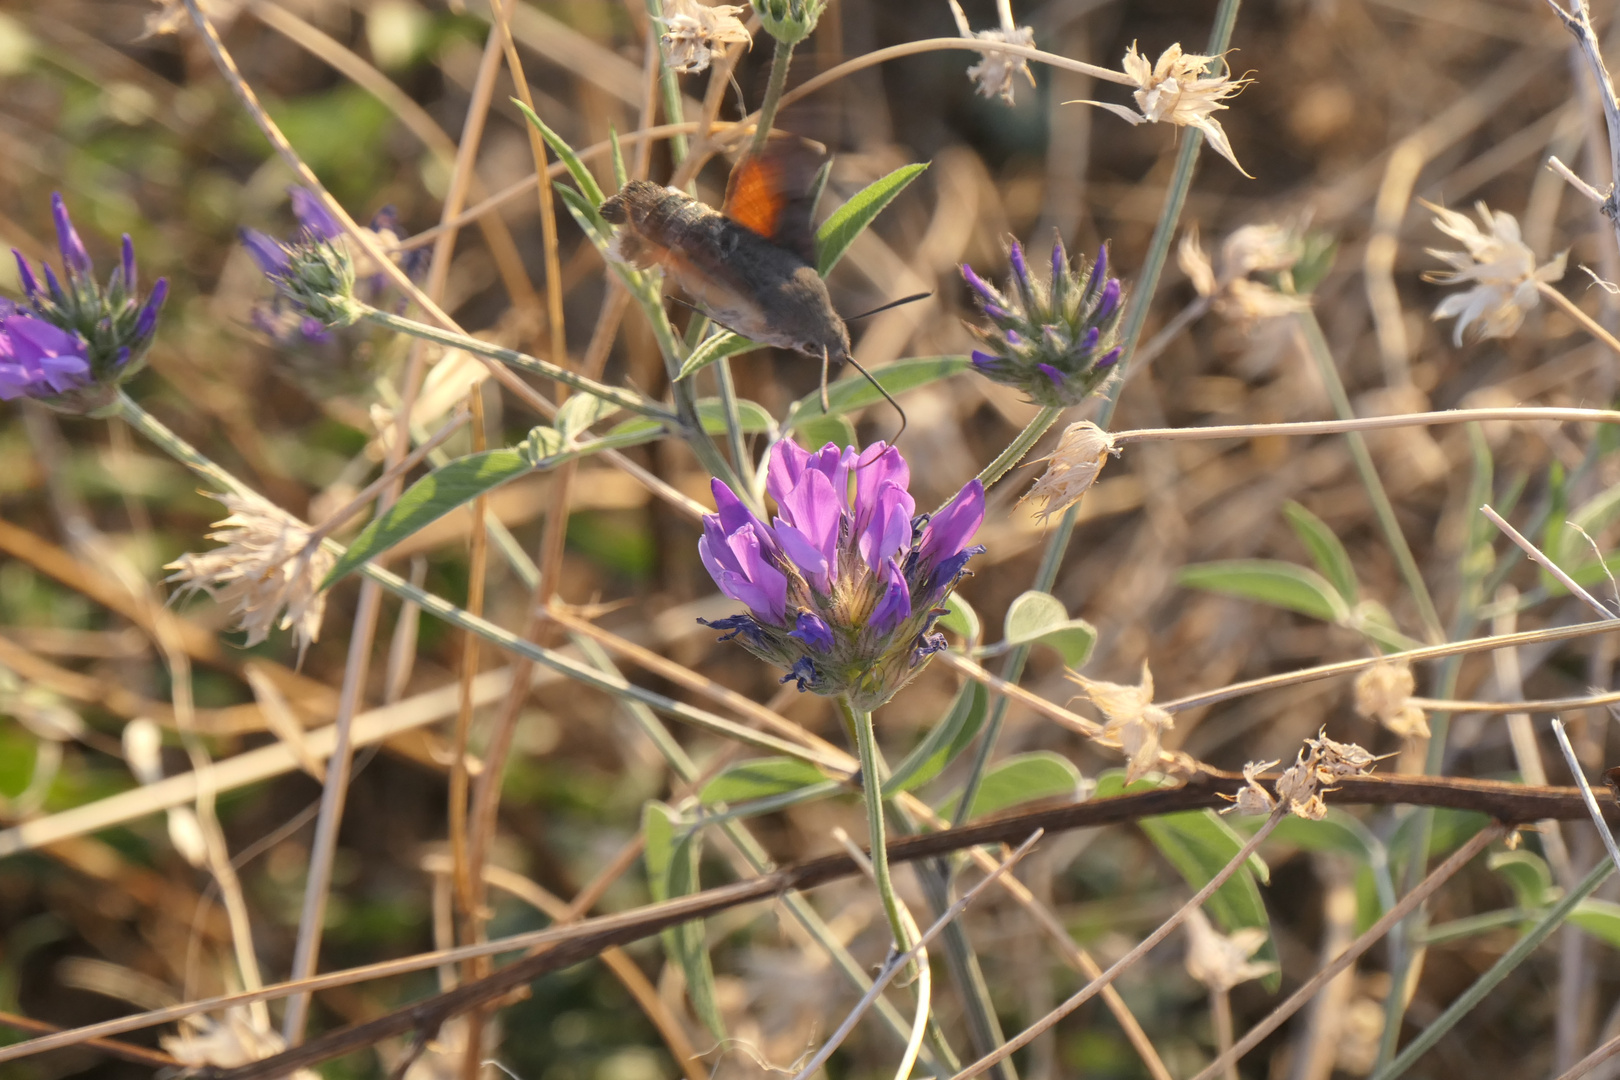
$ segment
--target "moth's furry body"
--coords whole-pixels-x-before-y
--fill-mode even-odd
[[[695,306],[729,329],[753,340],[837,362],[849,357],[848,329],[833,307],[824,282],[807,259],[794,249],[778,244],[681,191],[648,181],[634,180],[601,205],[602,217],[619,227],[618,254],[639,268],[661,266],[690,297]]]

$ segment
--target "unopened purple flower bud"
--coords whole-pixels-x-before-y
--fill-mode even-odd
[[[1029,274],[1024,251],[1020,243],[1015,238],[1011,244],[1009,254],[1010,264],[1014,275],[1022,289],[1027,292],[1030,288]]]
[[[1067,254],[1060,234],[1054,233],[1054,245],[1051,257],[1052,275],[1054,283],[1063,277],[1067,269]]]
[[[1109,249],[1105,242],[1099,249],[1098,254],[1091,272],[1092,281],[1105,280],[1108,267]]]
[[[289,253],[282,244],[266,234],[252,229],[242,229],[239,237],[261,271],[270,276],[278,276],[287,273],[290,265]]]
[[[14,248],[12,252],[17,264],[20,283],[26,297],[33,300],[40,291],[40,287],[30,264],[20,251]]]
[[[970,266],[963,264],[961,270],[963,277],[984,302],[988,304],[997,304],[1001,299],[1000,294],[977,274]]]
[[[332,240],[342,235],[344,231],[343,227],[316,194],[301,186],[290,186],[288,190],[294,214],[304,229],[322,239]]]
[[[1064,374],[1051,364],[1043,363],[1038,363],[1037,369],[1049,378],[1055,388],[1061,390],[1066,380]]]
[[[147,301],[140,311],[134,329],[134,337],[138,339],[143,338],[150,334],[155,327],[157,318],[166,300],[169,285],[166,277],[157,280]]]
[[[1115,347],[1098,360],[1094,366],[1099,369],[1105,369],[1110,367],[1118,361],[1122,352],[1122,347]]]
[[[971,362],[980,369],[994,368],[1000,365],[1001,358],[979,350],[973,350],[970,355]]]
[[[830,627],[820,616],[808,611],[801,611],[797,617],[795,629],[787,636],[803,642],[816,652],[824,654],[830,652],[834,644],[834,639]]]
[[[1092,325],[1087,331],[1080,341],[1079,348],[1082,352],[1089,352],[1095,348],[1100,337],[1100,328]]]
[[[1103,287],[1101,297],[1094,318],[1100,320],[1108,318],[1112,313],[1118,303],[1121,293],[1121,287],[1118,279],[1109,279]]]
[[[120,281],[126,296],[133,296],[137,286],[137,268],[134,247],[130,234],[124,233],[121,240],[121,272]]]
[[[1008,330],[1004,332],[1004,338],[1010,346],[1017,347],[1023,344],[1023,337],[1015,330]]]
[[[49,263],[42,262],[41,267],[45,280],[47,290],[52,300],[58,305],[65,305],[69,302],[67,296]]]
[[[87,275],[91,272],[93,264],[85,247],[70,219],[62,196],[59,192],[52,195],[52,211],[64,266],[70,276]]]
[[[986,302],[981,305],[981,309],[987,317],[998,322],[1003,322],[1009,320],[1009,313],[1003,308],[998,305]]]

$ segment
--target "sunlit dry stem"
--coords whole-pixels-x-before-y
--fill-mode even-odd
[[[1569,739],[1563,723],[1555,717],[1552,722],[1552,729],[1589,812],[1608,853],[1616,868],[1620,870],[1620,847],[1606,821]]]
[[[1194,1080],[1212,1080],[1233,1065],[1307,1003],[1330,981],[1386,935],[1402,919],[1408,915],[1506,830],[1499,824],[1491,824],[1477,833],[1453,853],[1364,933],[1359,936],[1336,958],[1317,972],[1241,1039],[1197,1074]]]
[[[1483,505],[1480,509],[1482,514],[1495,525],[1534,562],[1540,566],[1556,579],[1574,596],[1584,602],[1605,621],[1614,619],[1616,614],[1580,585],[1549,556],[1538,548],[1502,517],[1490,505]]]
[[[1546,282],[1537,280],[1536,285],[1539,292],[1581,325],[1585,330],[1615,353],[1616,357],[1620,359],[1620,340],[1588,315],[1566,296]]]
[[[1334,420],[1127,430],[1113,434],[1114,445],[1119,446],[1140,442],[1189,441],[1338,434],[1347,432],[1475,422],[1523,422],[1542,421],[1620,424],[1620,411],[1576,408],[1509,407],[1447,410]]]
[[[1197,909],[1243,866],[1282,820],[1287,807],[1279,805],[1225,866],[1156,930],[1107,969],[1051,1012],[1000,1047],[957,1073],[951,1080],[963,1080],[980,1074],[1008,1057],[1051,1028],[1137,962],[1181,925],[1190,912]]]

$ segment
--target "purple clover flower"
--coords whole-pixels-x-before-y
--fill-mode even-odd
[[[1010,277],[1005,291],[995,289],[969,266],[960,268],[978,306],[993,327],[971,327],[982,345],[971,356],[975,369],[992,380],[1019,388],[1037,403],[1058,408],[1076,405],[1108,378],[1120,354],[1116,343],[1123,308],[1121,282],[1107,276],[1107,247],[1102,247],[1090,269],[1072,268],[1060,238],[1055,239],[1049,280],[1041,281],[1031,270],[1022,245],[1013,239],[1009,248]]]
[[[299,228],[297,234],[284,242],[256,229],[241,229],[240,238],[257,266],[277,288],[275,300],[256,306],[252,316],[253,325],[282,344],[323,343],[332,340],[331,328],[352,324],[358,316],[351,301],[357,297],[365,304],[377,303],[387,286],[384,274],[356,269],[343,226],[312,191],[294,185],[287,190]],[[393,207],[385,207],[374,216],[369,228],[386,251],[405,237]],[[425,249],[399,253],[398,263],[414,278],[423,269]]]
[[[860,452],[830,443],[813,453],[785,440],[772,449],[765,485],[778,510],[769,524],[753,513],[725,483],[712,481],[716,512],[705,517],[698,555],[723,593],[747,606],[749,611],[707,624],[752,653],[789,671],[782,681],[822,695],[848,694],[858,708],[872,709],[886,701],[919,671],[924,660],[946,643],[931,627],[971,557],[984,549],[970,543],[985,514],[982,484],[972,480],[936,516],[915,516],[915,501],[909,493],[910,468],[897,449],[880,442]]]
[[[168,292],[167,279],[159,278],[144,301],[137,295],[137,268],[133,242],[127,234],[122,238],[120,260],[104,286],[94,279],[94,264],[59,192],[52,195],[52,212],[65,282],[47,262],[37,277],[30,261],[13,248],[27,308],[0,299],[0,401],[24,396],[38,398],[63,411],[84,412],[107,405],[110,392],[141,369]]]

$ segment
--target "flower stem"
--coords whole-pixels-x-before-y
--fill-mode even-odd
[[[671,124],[677,124],[685,119],[681,92],[677,74],[669,68],[659,55],[659,85],[667,121]],[[674,134],[669,139],[672,160],[676,166],[680,165],[688,155],[688,142],[684,134]],[[653,20],[661,20],[664,14],[662,0],[646,0],[646,11]],[[655,36],[648,48],[657,50],[655,29],[650,32]]]
[[[502,348],[469,336],[440,329],[433,326],[371,307],[364,307],[362,318],[392,330],[456,349],[497,360],[517,369],[537,374],[614,404],[626,410],[667,423],[677,422],[675,414],[633,392],[601,383],[556,364],[509,349]]]
[[[842,714],[855,731],[860,765],[863,796],[867,812],[873,876],[889,922],[897,952],[911,948],[910,935],[894,892],[887,859],[881,777],[871,711],[854,707],[847,695],[840,695],[837,700]]]
[[[767,88],[759,111],[751,148],[752,152],[757,153],[763,150],[774,122],[774,118],[781,102],[795,45],[778,40],[775,44]]]
[[[1419,615],[1432,642],[1444,640],[1445,634],[1439,616],[1416,561],[1400,527],[1392,504],[1378,474],[1364,437],[1358,431],[1345,434],[1354,462],[1401,573],[1419,609]],[[1305,344],[1320,374],[1336,413],[1341,420],[1350,420],[1354,414],[1346,389],[1314,313],[1307,309],[1296,316]]]
[[[1046,406],[1041,409],[1003,451],[978,474],[978,478],[987,490],[1018,464],[1040,438],[1056,421],[1064,410],[1060,407]]]

